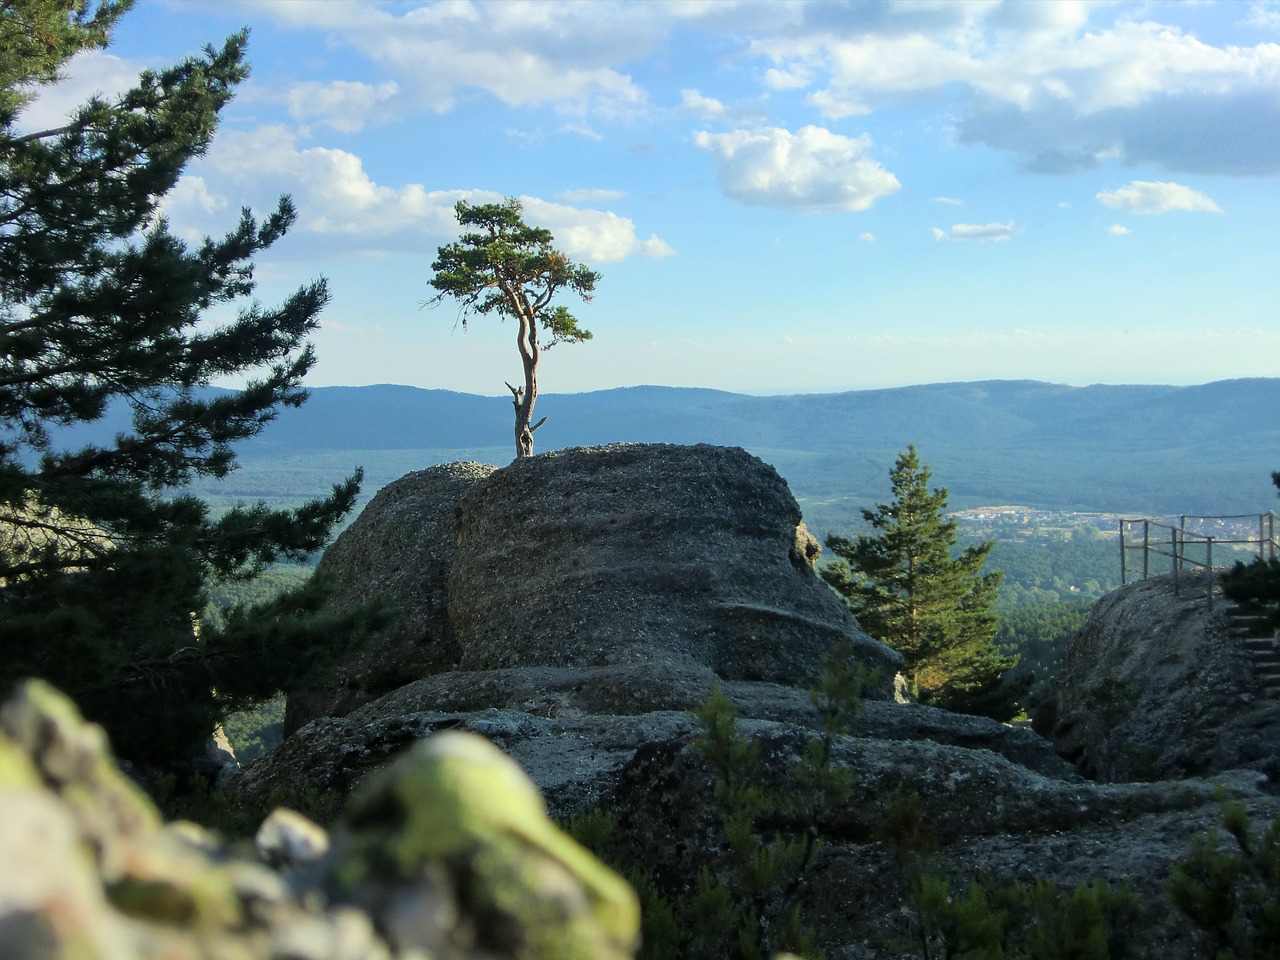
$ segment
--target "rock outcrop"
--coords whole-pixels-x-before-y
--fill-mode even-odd
[[[332,593],[328,607],[338,613],[375,600],[387,606],[391,622],[315,681],[311,689],[290,695],[285,721],[285,736],[316,717],[343,714],[366,702],[425,675],[452,669],[461,655],[450,626],[446,603],[446,583],[454,552],[454,513],[458,501],[497,468],[465,461],[416,471],[384,487],[324,554],[316,572],[327,579]]]
[[[1220,591],[1211,612],[1208,573],[1183,571],[1176,579],[1168,573],[1121,587],[1097,602],[1089,619],[1072,638],[1052,702],[1036,725],[1088,776],[1108,782],[1206,777],[1241,768],[1256,769],[1280,781],[1280,702],[1269,695],[1254,672],[1243,639],[1230,631]]]
[[[449,578],[449,617],[462,649],[461,670],[555,666],[593,667],[666,662],[703,665],[724,679],[806,684],[817,680],[821,655],[841,638],[859,645],[858,657],[881,670],[884,690],[901,659],[865,635],[815,572],[798,507],[784,480],[770,467],[739,448],[620,444],[596,448],[577,448],[519,460],[497,472],[460,502],[457,520],[457,547]]]
[[[539,456],[493,473],[458,502],[456,547],[446,586],[451,628],[459,649],[458,668],[424,676],[344,714],[315,720],[232,782],[231,801],[250,805],[291,790],[345,794],[440,730],[462,730],[489,738],[528,772],[558,820],[597,808],[610,812],[629,864],[643,868],[671,901],[691,898],[701,868],[730,861],[712,773],[697,747],[701,729],[689,711],[720,687],[738,710],[740,731],[761,750],[760,782],[770,793],[788,790],[810,742],[824,728],[807,689],[822,670],[822,654],[840,639],[858,661],[881,668],[880,681],[847,734],[832,739],[833,762],[856,772],[852,798],[809,822],[782,817],[769,828],[798,838],[820,832],[823,852],[799,895],[828,957],[900,957],[920,941],[906,902],[922,869],[963,883],[977,873],[998,881],[1052,880],[1069,889],[1085,879],[1131,885],[1149,910],[1138,935],[1151,954],[1176,960],[1198,956],[1194,935],[1166,900],[1170,871],[1195,838],[1218,823],[1224,793],[1263,822],[1280,813],[1275,781],[1258,769],[1233,771],[1226,752],[1207,778],[1156,782],[1092,783],[1033,731],[893,700],[886,679],[897,658],[860,632],[813,573],[814,546],[781,479],[741,450],[620,446]],[[1082,645],[1073,669],[1088,697],[1105,675],[1085,681],[1081,663],[1105,659],[1120,683],[1150,673],[1146,702],[1157,711],[1160,682],[1197,691],[1242,679],[1221,671],[1197,682],[1191,652],[1155,646],[1180,614],[1171,611],[1169,624],[1152,630],[1146,663],[1106,644]],[[1188,706],[1150,719],[1168,725],[1183,715],[1231,720],[1224,712]],[[1167,769],[1176,776],[1191,770],[1170,760]]]

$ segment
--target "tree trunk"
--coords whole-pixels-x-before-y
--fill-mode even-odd
[[[534,449],[534,432],[544,421],[532,424],[532,416],[537,396],[537,365],[540,353],[535,318],[531,316],[526,303],[525,310],[521,311],[517,343],[524,369],[524,387],[517,389],[507,385],[513,391],[515,414],[514,432],[517,458],[532,456]]]

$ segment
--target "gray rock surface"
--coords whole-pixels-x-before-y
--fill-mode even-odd
[[[784,480],[768,465],[737,447],[618,444],[604,447],[569,449],[515,461],[468,494],[458,506],[457,549],[449,575],[449,617],[462,649],[461,670],[483,670],[507,667],[602,666],[671,661],[705,665],[724,679],[806,684],[818,679],[821,655],[841,638],[857,644],[859,658],[881,670],[883,696],[901,660],[896,653],[868,638],[813,569],[814,543],[801,526],[800,511]]]
[[[783,482],[770,467],[736,449],[622,445],[542,455],[495,472],[460,499],[445,597],[458,665],[423,675],[340,716],[319,718],[301,728],[272,755],[242,771],[228,790],[232,803],[257,805],[285,790],[344,796],[437,731],[459,730],[485,736],[518,762],[543,792],[552,815],[562,820],[597,807],[610,811],[630,863],[645,865],[669,899],[689,897],[700,869],[728,858],[712,774],[697,748],[699,726],[690,712],[719,685],[740,713],[739,729],[761,749],[760,781],[770,793],[788,790],[807,745],[822,727],[807,688],[820,676],[822,655],[843,639],[854,659],[881,668],[880,681],[847,735],[834,737],[831,756],[858,776],[852,800],[808,823],[782,813],[768,827],[786,836],[821,835],[823,852],[804,888],[805,907],[828,957],[900,957],[919,949],[908,901],[921,870],[953,878],[959,888],[979,872],[997,882],[1050,880],[1067,889],[1092,879],[1131,884],[1149,911],[1139,937],[1152,956],[1191,960],[1201,947],[1166,898],[1170,870],[1198,837],[1219,823],[1221,797],[1235,798],[1261,823],[1280,813],[1280,797],[1262,759],[1275,744],[1268,708],[1257,701],[1248,671],[1215,621],[1198,613],[1196,585],[1184,578],[1182,595],[1151,581],[1105,599],[1072,650],[1057,719],[1058,747],[1108,783],[1090,781],[1033,730],[894,701],[890,682],[898,659],[861,632],[813,569],[818,550]]]
[[[1229,631],[1220,592],[1214,613],[1209,610],[1207,574],[1183,572],[1176,583],[1172,575],[1158,576],[1124,586],[1098,601],[1090,617],[1071,640],[1050,711],[1036,723],[1085,774],[1103,781],[1149,780],[1212,775],[1238,768],[1254,768],[1280,780],[1280,703],[1268,697],[1253,671],[1242,640]]]
[[[408,474],[383,488],[326,551],[316,572],[329,580],[332,591],[329,607],[336,613],[376,600],[388,605],[392,623],[344,658],[309,690],[290,695],[285,720],[286,735],[318,716],[339,715],[404,684],[435,672],[452,669],[461,654],[449,624],[446,606],[446,582],[454,550],[454,511],[459,500],[497,468],[467,461],[437,466]]]

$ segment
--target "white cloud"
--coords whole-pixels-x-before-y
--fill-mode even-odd
[[[184,175],[177,182],[172,190],[162,198],[157,211],[161,216],[173,219],[182,218],[186,212],[194,212],[202,214],[212,214],[227,207],[228,203],[226,199],[215,195],[209,188],[203,177],[192,175]]]
[[[1249,25],[1269,30],[1280,31],[1280,4],[1273,2],[1255,2],[1250,5],[1250,11],[1244,22]]]
[[[454,207],[458,201],[499,202],[503,197],[490,191],[460,189],[428,191],[421,183],[390,187],[372,181],[358,156],[345,150],[299,146],[297,135],[281,126],[267,126],[248,133],[230,132],[218,138],[206,164],[209,171],[243,190],[253,188],[266,195],[277,184],[287,185],[296,195],[302,229],[311,233],[369,239],[407,231],[449,237],[458,233]],[[633,221],[608,211],[580,209],[531,197],[522,198],[529,221],[552,230],[558,245],[571,255],[595,262],[614,262],[634,255],[654,257],[671,256],[675,251],[658,236],[638,239]],[[595,191],[595,200],[615,195],[605,191]]]
[[[952,205],[963,205],[964,201],[960,199],[957,199],[944,196],[939,196],[934,198],[933,197],[933,202]]]
[[[829,89],[815,92],[806,97],[807,102],[818,110],[823,117],[829,119],[841,119],[853,116],[868,115],[872,110],[863,100],[851,94],[833,91]]]
[[[714,118],[723,116],[726,112],[726,107],[722,102],[716,99],[704,96],[694,89],[683,89],[681,93],[681,111],[703,118]]]
[[[308,82],[293,85],[286,95],[291,116],[304,121],[315,121],[346,133],[358,132],[372,117],[388,114],[384,107],[400,93],[399,85],[392,80],[376,85],[344,81],[334,81],[327,83]]]
[[[1125,236],[1130,234],[1132,232],[1126,227],[1118,223],[1109,227],[1107,231],[1110,236]]]
[[[65,78],[61,82],[40,89],[39,95],[24,111],[20,119],[19,131],[26,133],[58,127],[65,123],[72,112],[97,93],[110,100],[124,92],[135,84],[146,64],[128,60],[96,50],[80,53],[70,61],[62,72]]]
[[[598,263],[616,262],[633,255],[657,258],[674,255],[675,250],[654,234],[645,240],[638,239],[633,220],[605,211],[580,209],[529,197],[522,197],[526,219],[552,231],[557,245],[570,255]]]
[[[557,4],[444,2],[427,5],[386,5],[360,2],[284,2],[272,0],[254,8],[295,28],[324,30],[331,45],[354,48],[389,74],[407,100],[417,106],[442,112],[453,108],[460,92],[468,88],[485,90],[508,105],[567,104],[610,112],[640,110],[646,103],[645,93],[615,66],[641,59],[668,28],[669,15],[648,5],[573,4],[571,11]]]
[[[1169,182],[1133,181],[1126,186],[1113,190],[1097,192],[1096,199],[1103,205],[1137,214],[1153,214],[1177,211],[1221,212],[1221,208],[1207,196],[1184,185]]]
[[[695,134],[694,144],[712,154],[723,191],[744,204],[810,212],[841,210],[856,211],[866,210],[878,199],[902,188],[897,178],[868,156],[873,142],[866,133],[852,139],[811,124],[794,133],[780,128],[763,128],[716,134],[702,131]]]
[[[1003,3],[867,4],[834,17],[821,4],[804,8],[803,22],[750,45],[751,50],[768,58],[778,75],[804,70],[818,86],[808,100],[828,117],[850,116],[877,108],[931,100],[955,102],[955,130],[961,143],[977,143],[1021,153],[1028,168],[1051,173],[1090,168],[1109,155],[1130,163],[1155,162],[1170,169],[1259,174],[1280,171],[1280,44],[1214,45],[1178,27],[1140,17],[1149,11],[1113,4],[1007,2]],[[1259,25],[1270,22],[1273,7],[1256,8],[1251,16]]]
[[[794,65],[788,69],[769,68],[765,73],[763,79],[766,87],[776,90],[786,90],[803,88],[811,82],[811,75],[810,71],[802,67]]]
[[[948,231],[934,226],[931,230],[932,234],[936,240],[977,241],[984,242],[997,242],[1006,240],[1013,236],[1016,231],[1014,224],[1011,220],[1007,223],[990,223],[982,225],[974,224],[954,224]]]
[[[865,242],[871,243],[875,242],[876,238],[874,234],[870,232],[864,232],[860,234],[859,239]]]

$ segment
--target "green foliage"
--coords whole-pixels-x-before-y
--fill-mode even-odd
[[[555,297],[567,289],[588,302],[601,275],[573,262],[552,246],[552,232],[523,223],[521,201],[510,197],[502,203],[474,205],[461,201],[455,207],[460,226],[479,228],[463,234],[460,240],[439,248],[430,283],[439,293],[427,303],[435,306],[449,296],[460,302],[460,317],[464,330],[471,315],[498,314],[500,318],[512,317],[518,322],[517,343],[524,371],[523,387],[508,386],[513,395],[517,457],[533,455],[533,434],[544,422],[531,422],[538,391],[537,368],[542,351],[559,343],[589,340],[593,334],[580,327],[565,306],[551,306]]]
[[[888,796],[885,812],[875,832],[875,838],[886,843],[900,863],[914,857],[932,852],[937,846],[937,832],[924,816],[920,794],[914,790],[910,793],[899,787]]]
[[[923,960],[1119,960],[1135,955],[1134,935],[1140,915],[1136,895],[1125,886],[1115,891],[1103,882],[1082,882],[1067,894],[1051,882],[999,885],[974,879],[963,894],[953,894],[950,884],[944,879],[927,874],[920,879],[912,898]]]
[[[251,763],[275,749],[282,740],[286,699],[281,693],[263,703],[230,713],[222,721],[223,731],[242,767]]]
[[[1242,607],[1246,612],[1262,615],[1267,629],[1280,629],[1280,558],[1259,556],[1246,565],[1238,561],[1230,571],[1221,578],[1223,593]],[[1273,483],[1280,489],[1280,471],[1272,474]]]
[[[787,777],[788,788],[768,790],[763,787],[761,748],[740,731],[735,708],[718,687],[695,713],[704,732],[696,747],[715,774],[715,796],[723,807],[728,859],[718,870],[707,866],[701,874],[684,923],[691,940],[682,956],[766,958],[782,950],[813,957],[815,936],[803,916],[799,899],[807,876],[819,855],[818,821],[829,812],[847,803],[854,788],[853,773],[833,761],[834,737],[847,732],[849,719],[860,709],[863,691],[875,678],[851,659],[849,646],[842,642],[824,657],[824,674],[811,697],[822,721],[822,733],[809,738],[800,757]],[[790,824],[786,831],[775,825]]]
[[[923,701],[965,712],[985,712],[1004,721],[1018,710],[1012,698],[997,695],[1003,675],[1016,663],[1016,658],[1002,655],[993,642],[999,625],[993,609],[1002,574],[981,572],[993,542],[965,547],[953,556],[958,523],[943,516],[948,502],[945,488],[929,491],[931,472],[911,446],[900,455],[891,473],[894,501],[862,512],[874,533],[858,535],[854,541],[832,535],[826,543],[839,559],[821,569],[823,577],[837,590],[865,630],[904,654],[904,672],[913,692]]]
[[[1049,681],[1060,672],[1070,638],[1086,621],[1091,610],[1091,603],[1080,600],[1046,602],[996,606],[1000,624],[995,639],[996,647],[1007,656],[1017,656],[1017,663],[1006,676],[1006,683],[1027,688],[1024,701],[1030,705],[1038,704],[1047,695]]]
[[[206,605],[206,587],[212,581],[250,578],[279,559],[303,561],[324,545],[334,524],[352,508],[359,490],[359,472],[324,496],[287,510],[241,504],[215,517],[204,502],[184,491],[196,478],[222,478],[236,467],[234,444],[258,434],[282,408],[299,406],[307,396],[301,382],[315,360],[308,339],[329,296],[323,280],[308,284],[270,309],[254,301],[253,258],[283,237],[297,216],[288,197],[261,223],[246,210],[228,235],[190,247],[170,231],[158,208],[188,162],[208,149],[221,111],[247,74],[244,32],[174,67],[142,73],[135,86],[112,101],[94,97],[58,128],[25,134],[18,125],[25,104],[79,50],[103,46],[127,3],[19,0],[0,6],[0,485],[0,686],[29,675],[44,677],[74,697],[88,716],[106,725],[119,752],[132,760],[165,763],[191,754],[226,709],[271,694],[313,658],[313,651],[279,644],[312,642],[316,634],[281,628],[268,637],[239,627],[195,633],[193,619]],[[107,441],[77,442],[74,427],[99,422],[115,409],[130,412],[131,426]],[[246,380],[243,389],[213,392],[204,388],[229,376]],[[310,595],[293,599],[295,610],[314,610]],[[235,317],[219,324],[205,319],[209,310]],[[271,610],[274,617],[288,615],[285,602]]]
[[[1257,832],[1239,802],[1223,801],[1223,827],[1231,840],[1226,840],[1217,828],[1196,839],[1187,855],[1175,865],[1169,889],[1173,902],[1209,940],[1213,960],[1277,960],[1280,956],[1280,814],[1267,828]]]

